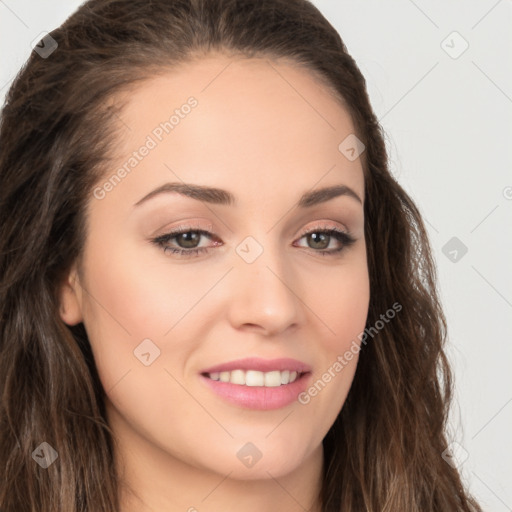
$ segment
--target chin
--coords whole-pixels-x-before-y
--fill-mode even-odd
[[[243,442],[237,441],[229,443],[229,450],[226,450],[227,446],[221,447],[206,460],[202,461],[204,465],[217,473],[225,475],[229,474],[229,478],[237,480],[265,480],[273,477],[278,478],[288,475],[301,467],[305,463],[309,464],[315,455],[319,455],[317,450],[322,450],[321,443],[318,449],[308,450],[308,443],[283,438],[273,442],[263,439],[256,439],[252,442],[248,441]]]
[[[250,481],[261,480],[267,480],[270,478],[280,478],[292,473],[299,468],[304,461],[303,459],[290,459],[289,454],[285,454],[280,460],[274,456],[265,458],[268,460],[261,459],[251,467],[246,467],[241,463],[234,466],[227,464],[223,469],[227,470],[223,474],[229,474],[229,478],[236,480],[246,480]]]

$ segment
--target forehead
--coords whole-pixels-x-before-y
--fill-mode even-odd
[[[142,82],[118,97],[124,105],[119,117],[120,134],[115,142],[116,164],[122,165],[145,144],[152,147],[137,163],[137,172],[130,172],[131,187],[123,187],[125,193],[143,191],[146,182],[183,181],[214,186],[238,188],[249,197],[257,190],[261,194],[265,191],[313,188],[320,179],[325,186],[342,181],[363,194],[364,181],[360,159],[350,162],[339,149],[340,143],[355,131],[351,117],[341,101],[314,73],[290,61],[279,61],[262,58],[246,58],[215,55],[191,61],[160,73]]]

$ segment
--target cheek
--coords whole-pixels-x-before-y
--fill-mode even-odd
[[[86,299],[90,307],[90,315],[94,324],[100,325],[105,329],[127,335],[134,341],[140,338],[162,338],[193,307],[195,302],[208,290],[209,283],[202,279],[193,279],[197,274],[178,265],[174,265],[164,257],[155,258],[157,249],[150,248],[143,251],[128,244],[112,244],[109,249],[101,251],[110,255],[102,260],[93,256],[99,252],[92,246],[90,247],[89,266],[86,270],[88,281]]]
[[[351,254],[335,272],[331,267],[315,273],[314,279],[308,279],[307,288],[305,295],[307,304],[316,318],[316,323],[324,326],[323,347],[325,351],[331,355],[345,349],[364,329],[368,312],[370,295],[368,270],[364,253],[360,250]]]
[[[360,339],[366,324],[370,295],[368,270],[363,246],[348,257],[334,274],[330,268],[328,276],[317,275],[317,287],[309,285],[308,304],[318,317],[317,325],[324,325],[323,335],[318,338],[318,363],[311,378],[310,385],[303,394],[298,397],[298,402],[313,414],[323,418],[324,434],[335,419],[342,407],[351,386],[356,369],[361,344]]]
[[[107,392],[115,386],[126,387],[129,381],[135,381],[140,377],[140,384],[130,391],[130,396],[136,397],[139,393],[142,400],[151,395],[151,389],[169,389],[170,375],[163,370],[169,369],[180,382],[188,369],[190,357],[206,337],[211,323],[219,316],[215,314],[217,305],[210,297],[212,289],[225,269],[211,268],[207,265],[195,266],[191,263],[177,263],[169,257],[159,254],[156,248],[148,247],[143,250],[132,241],[112,240],[106,245],[107,237],[90,238],[85,257],[85,274],[88,280],[84,284],[84,321],[102,383]],[[163,372],[163,382],[156,382],[152,380],[157,371]],[[177,403],[182,399],[178,389],[178,396],[173,397]],[[98,256],[108,253],[108,258]]]

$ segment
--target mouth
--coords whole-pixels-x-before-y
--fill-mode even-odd
[[[290,405],[296,401],[299,394],[304,391],[309,383],[311,375],[311,367],[306,364],[296,360],[287,358],[270,360],[255,358],[249,358],[230,362],[206,369],[200,373],[201,380],[215,395],[225,402],[245,409],[262,410],[278,409]]]

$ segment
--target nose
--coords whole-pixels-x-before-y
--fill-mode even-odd
[[[284,262],[285,255],[277,249],[272,251],[267,248],[256,260],[250,263],[241,258],[236,263],[235,268],[232,274],[230,300],[228,309],[230,322],[236,329],[252,329],[268,336],[275,335],[296,327],[302,322],[304,305],[300,280],[294,272],[292,267]]]

